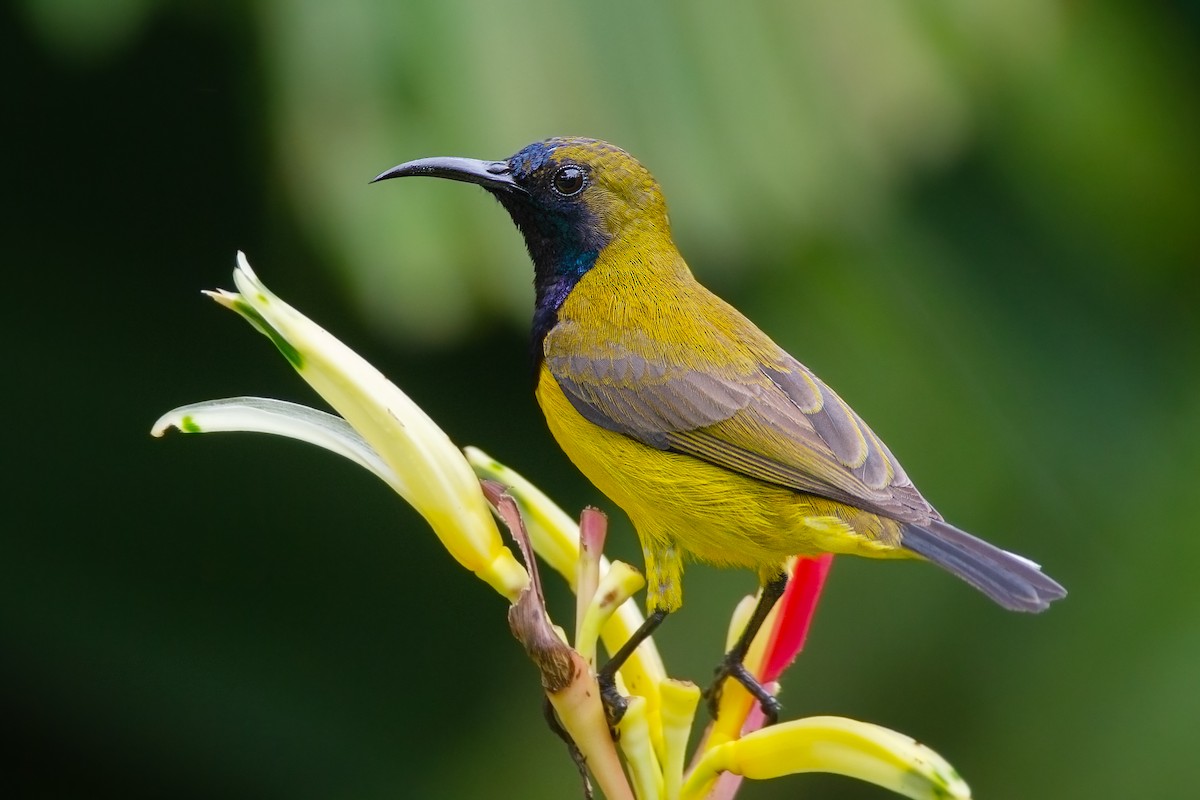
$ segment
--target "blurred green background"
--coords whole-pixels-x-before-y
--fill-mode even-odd
[[[235,249],[244,249],[269,286],[377,363],[463,444],[475,444],[522,471],[572,510],[601,500],[552,444],[528,390],[529,267],[504,213],[479,190],[429,180],[367,186],[383,168],[426,154],[504,158],[529,141],[560,133],[601,136],[632,150],[663,182],[679,244],[696,272],[840,391],[890,444],[927,495],[956,523],[1040,561],[1072,594],[1042,617],[1008,614],[929,566],[837,561],[806,653],[785,679],[786,715],[837,713],[882,723],[931,744],[959,768],[981,799],[1186,796],[1200,739],[1200,547],[1195,510],[1200,463],[1200,11],[1184,2],[645,3],[455,2],[204,2],[24,0],[3,5],[0,54],[6,82],[3,342],[6,362],[5,531],[0,537],[0,683],[9,738],[2,782],[20,797],[453,798],[579,796],[572,765],[541,719],[536,674],[507,630],[503,601],[453,563],[417,515],[366,473],[307,446],[252,435],[151,440],[150,423],[175,404],[252,393],[318,403],[265,339],[198,293],[229,284]],[[707,682],[733,601],[754,587],[751,575],[690,569],[684,610],[657,637],[673,675]],[[841,778],[799,776],[744,788],[743,797],[880,798],[888,794]],[[610,554],[641,563],[629,525],[615,513]],[[570,597],[550,578],[552,610],[568,620]]]

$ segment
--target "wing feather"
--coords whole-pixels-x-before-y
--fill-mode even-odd
[[[810,371],[756,330],[759,340],[739,343],[739,358],[719,364],[704,347],[657,357],[653,353],[635,352],[612,340],[581,354],[579,336],[556,337],[557,327],[545,339],[545,363],[574,407],[591,422],[659,449],[683,453],[755,479],[824,497],[907,522],[923,523],[941,517],[919,494],[889,450],[852,409]]]

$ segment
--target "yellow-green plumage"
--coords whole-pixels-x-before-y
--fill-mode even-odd
[[[627,153],[607,143],[585,139],[552,139],[529,146],[503,162],[438,157],[405,163],[379,176],[432,175],[480,184],[498,198],[523,234],[535,268],[536,303],[532,341],[537,397],[555,439],[579,469],[632,519],[645,552],[650,610],[666,614],[682,603],[681,579],[684,556],[753,570],[780,591],[785,560],[792,555],[834,552],[881,558],[926,558],[949,570],[1011,610],[1039,611],[1066,592],[1031,563],[954,528],[920,495],[892,454],[848,405],[740,313],[698,283],[673,244],[663,195],[651,174]]]
[[[831,552],[878,556],[912,556],[899,548],[899,525],[846,505],[757,480],[691,456],[662,451],[586,421],[563,394],[547,362],[569,363],[573,355],[587,356],[578,363],[604,362],[633,349],[648,362],[665,366],[659,375],[629,371],[602,379],[615,387],[633,390],[690,370],[719,370],[743,374],[756,370],[765,355],[778,348],[740,314],[694,281],[669,240],[633,262],[627,252],[603,253],[593,268],[581,278],[559,310],[559,324],[545,337],[545,356],[535,392],[553,436],[575,465],[606,495],[629,515],[641,540],[645,556],[651,608],[677,609],[682,601],[680,581],[684,554],[718,565],[756,569],[764,578],[776,575],[789,555]],[[664,315],[663,309],[689,309],[685,315]],[[637,263],[638,278],[628,275],[630,263]]]

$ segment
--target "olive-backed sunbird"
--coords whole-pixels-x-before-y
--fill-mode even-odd
[[[709,698],[713,707],[723,678],[733,675],[759,699],[771,720],[780,707],[741,664],[748,645],[786,583],[785,561],[791,556],[831,553],[883,558],[924,558],[950,571],[1007,609],[1038,613],[1066,592],[1031,561],[993,546],[950,525],[918,491],[887,447],[839,396],[739,312],[696,281],[672,240],[664,197],[653,175],[625,151],[593,138],[553,138],[527,146],[505,161],[486,161],[453,157],[425,158],[397,165],[374,180],[423,175],[474,183],[489,191],[504,207],[523,236],[534,267],[535,303],[531,345],[538,401],[554,438],[573,463],[631,518],[644,552],[649,614],[645,624],[602,670],[607,699],[614,700],[613,676],[623,660],[680,602],[684,555],[717,565],[755,569],[762,585],[761,598],[743,634],[725,658]]]

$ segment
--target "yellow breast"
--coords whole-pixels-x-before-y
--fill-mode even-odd
[[[575,410],[548,369],[543,365],[535,394],[554,438],[578,469],[631,518],[645,552],[653,599],[657,571],[662,571],[659,604],[673,610],[681,603],[677,562],[684,555],[719,565],[749,568],[772,575],[789,556],[830,552],[884,557],[905,555],[879,538],[879,518],[840,504],[755,480],[691,457],[662,451],[591,423]]]

